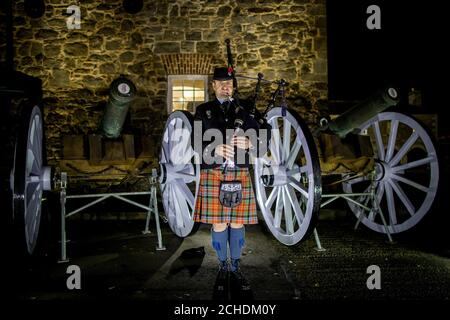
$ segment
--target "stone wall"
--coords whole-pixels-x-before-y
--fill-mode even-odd
[[[0,31],[1,29],[0,36],[0,62],[2,63],[6,62],[6,17],[3,6],[0,6],[1,10],[0,11]]]
[[[96,131],[107,99],[107,91],[111,81],[121,74],[127,75],[137,86],[139,96],[130,110],[129,124],[142,134],[153,136],[159,142],[166,117],[167,73],[160,54],[213,54],[211,68],[225,63],[225,38],[231,38],[237,73],[253,76],[262,71],[266,79],[284,78],[290,83],[288,94],[290,106],[302,113],[310,123],[327,98],[327,73],[325,0],[297,0],[279,1],[257,0],[160,0],[144,1],[144,7],[138,14],[128,14],[123,8],[121,0],[96,1],[92,0],[82,0],[79,4],[81,8],[81,29],[69,30],[66,25],[66,9],[77,2],[68,0],[46,0],[46,13],[40,18],[32,19],[25,14],[23,1],[16,1],[14,8],[15,69],[43,79],[46,126],[47,156],[50,164],[56,165],[61,156],[61,135],[66,134],[88,134]],[[244,96],[251,93],[254,83],[242,82],[240,91]],[[264,87],[264,95],[268,96],[270,88]]]

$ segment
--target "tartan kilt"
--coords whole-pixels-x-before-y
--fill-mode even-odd
[[[223,223],[254,224],[258,224],[257,216],[255,195],[252,186],[251,177],[247,168],[240,168],[236,167],[232,169],[228,169],[224,175],[222,172],[222,167],[211,169],[202,169],[200,176],[200,184],[194,212],[194,221],[210,224]],[[240,204],[232,208],[222,206],[219,199],[220,181],[240,180],[242,185],[242,200]]]

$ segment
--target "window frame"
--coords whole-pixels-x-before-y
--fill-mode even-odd
[[[209,100],[208,91],[209,83],[209,79],[208,75],[196,75],[191,74],[187,75],[168,75],[168,84],[167,105],[167,110],[168,114],[172,113],[174,111],[172,103],[173,103],[173,81],[176,80],[203,80],[204,82],[204,102],[207,102]],[[195,110],[193,110],[194,112],[195,114]]]

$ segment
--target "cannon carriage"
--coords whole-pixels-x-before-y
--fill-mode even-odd
[[[259,209],[269,230],[284,245],[294,245],[307,238],[314,230],[318,219],[319,209],[340,198],[345,199],[357,219],[357,224],[361,223],[375,231],[386,234],[391,240],[391,235],[408,230],[417,224],[431,208],[437,192],[439,173],[437,153],[431,137],[420,123],[412,117],[398,112],[384,110],[399,103],[396,89],[388,88],[328,124],[323,119],[322,126],[313,133],[297,113],[283,106],[269,108],[264,116],[272,128],[272,136],[267,154],[254,160],[254,186]],[[198,185],[199,166],[198,161],[200,155],[196,153],[190,139],[194,123],[192,115],[183,111],[175,111],[169,117],[163,135],[160,160],[162,174],[160,182],[164,203],[164,208],[172,230],[181,237],[186,236],[194,226],[192,219]],[[325,175],[339,175],[342,193],[323,193],[321,178]],[[345,149],[350,142],[355,149],[365,148],[364,154],[359,151],[359,156],[337,155],[324,157],[328,150],[318,150],[318,146],[324,148],[333,147],[339,150]],[[408,155],[414,147],[423,151],[420,160]],[[354,121],[346,127],[340,123],[344,116]],[[180,157],[184,158],[183,163],[174,165]],[[356,110],[361,112],[359,118],[355,119]],[[372,113],[367,111],[369,105],[373,105]],[[327,171],[321,171],[321,167],[326,167]]]
[[[430,209],[436,196],[439,179],[438,159],[433,140],[422,124],[411,116],[393,110],[400,100],[397,88],[390,87],[379,90],[366,100],[356,105],[343,114],[332,120],[325,118],[319,119],[316,129],[311,130],[298,113],[287,107],[285,95],[286,80],[266,81],[258,74],[255,97],[259,96],[260,82],[278,85],[263,115],[272,128],[268,153],[253,161],[254,183],[257,202],[265,223],[275,238],[285,245],[295,245],[314,233],[318,247],[321,248],[316,228],[320,209],[339,199],[345,199],[357,219],[355,229],[361,223],[374,231],[386,234],[391,242],[391,235],[408,230],[417,224]],[[192,218],[199,183],[198,179],[200,167],[198,163],[199,154],[194,149],[192,140],[194,123],[192,115],[184,111],[174,111],[169,117],[164,131],[160,156],[161,172],[160,184],[164,202],[164,207],[172,231],[183,238],[195,227]],[[339,176],[331,185],[341,184],[342,192],[325,193],[322,184],[322,176]],[[227,43],[229,65],[234,74],[229,42]],[[412,156],[412,149],[421,150],[420,156]]]

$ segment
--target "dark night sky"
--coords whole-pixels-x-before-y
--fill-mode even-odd
[[[448,38],[448,26],[444,20],[445,16],[444,1],[423,1],[419,2],[403,1],[332,0],[327,2],[328,28],[329,94],[330,100],[350,100],[363,98],[378,87],[388,84],[392,84],[402,87],[417,87],[423,90],[424,104],[427,103],[431,109],[436,107],[443,95],[439,83],[449,76],[442,73],[449,57],[445,42]],[[366,12],[367,7],[372,4],[377,4],[381,10],[381,30],[369,30],[366,26],[366,21],[369,16]]]

